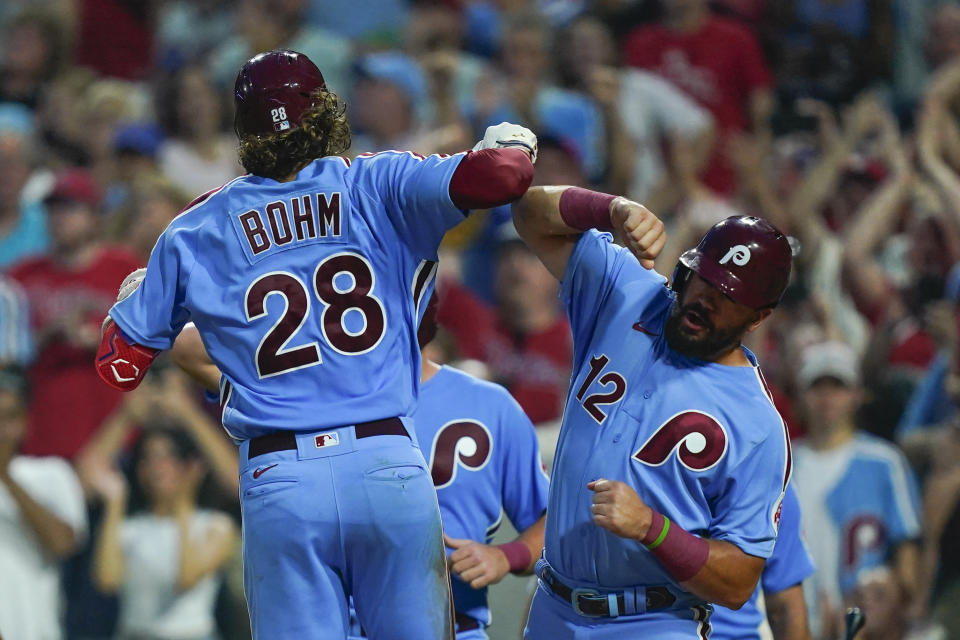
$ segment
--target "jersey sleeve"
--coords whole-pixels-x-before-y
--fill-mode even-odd
[[[437,260],[437,249],[446,231],[464,220],[465,212],[456,207],[450,197],[449,190],[450,179],[465,154],[451,156],[433,155],[425,157],[414,153],[390,151],[359,157],[354,161],[357,182],[368,198],[379,200],[382,204],[388,221],[399,237],[418,257],[429,260]]]
[[[766,564],[761,578],[764,591],[770,593],[779,592],[799,584],[814,573],[815,569],[812,559],[803,541],[800,505],[791,482],[787,488],[782,504],[780,526],[773,552]]]
[[[518,532],[522,532],[536,522],[546,512],[548,495],[548,480],[541,457],[534,426],[516,401],[504,390],[503,397],[504,409],[500,412],[499,439],[506,452],[503,459],[502,503],[507,516]]]
[[[770,426],[769,435],[755,445],[736,464],[733,468],[720,475],[719,486],[711,491],[710,499],[712,516],[709,532],[710,539],[722,540],[732,543],[748,554],[763,558],[770,558],[777,536],[779,507],[784,493],[784,474],[787,467],[787,446],[784,427],[780,421]]]
[[[896,544],[920,538],[921,534],[918,511],[919,500],[916,481],[911,470],[901,452],[895,451],[896,455],[890,462],[890,499],[886,513],[887,525],[891,543]]]
[[[135,344],[161,350],[170,349],[176,337],[191,316],[185,305],[186,281],[195,261],[188,235],[171,227],[161,235],[150,256],[145,277],[140,285],[130,296],[114,305],[108,313],[126,337]]]
[[[632,303],[640,302],[649,303],[664,290],[665,278],[652,270],[645,269],[626,248],[615,245],[611,234],[594,230],[590,230],[581,235],[568,261],[560,293],[568,314],[575,345],[577,349],[589,343],[603,309],[609,304],[618,304],[625,295],[621,288],[630,284],[629,297]]]

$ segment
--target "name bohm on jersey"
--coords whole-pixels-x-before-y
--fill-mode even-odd
[[[342,213],[342,198],[340,192],[326,193],[308,193],[269,202],[259,208],[254,208],[235,215],[234,219],[244,252],[252,262],[280,250],[323,241],[340,241],[346,234],[346,221]]]

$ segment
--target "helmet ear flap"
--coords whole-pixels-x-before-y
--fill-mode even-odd
[[[676,293],[678,298],[682,295],[683,290],[689,280],[691,273],[691,269],[687,267],[678,261],[672,276],[671,281],[670,288]]]

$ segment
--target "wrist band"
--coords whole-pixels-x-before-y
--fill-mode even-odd
[[[515,541],[495,546],[506,555],[509,565],[509,569],[511,573],[522,573],[529,569],[532,556],[528,547],[523,543],[519,541]]]
[[[693,535],[670,521],[668,517],[654,511],[651,525],[641,542],[678,582],[684,582],[694,577],[706,563],[709,555],[709,543],[706,539]]]
[[[610,217],[610,204],[617,196],[577,187],[568,187],[560,196],[558,207],[561,218],[569,227],[582,231],[594,228],[604,230],[613,229]]]

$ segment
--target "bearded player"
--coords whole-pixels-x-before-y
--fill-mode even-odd
[[[751,597],[775,542],[781,502],[791,471],[788,433],[765,388],[755,357],[741,343],[744,334],[757,328],[778,303],[790,274],[791,252],[787,238],[762,219],[734,216],[712,227],[697,246],[682,255],[670,288],[652,268],[652,260],[664,245],[663,224],[640,204],[575,187],[544,187],[530,190],[514,207],[514,221],[521,236],[561,284],[574,339],[574,369],[550,485],[544,556],[537,564],[539,582],[526,627],[526,639],[708,638],[713,603],[737,609]],[[626,235],[626,247],[617,247],[605,229]]]

